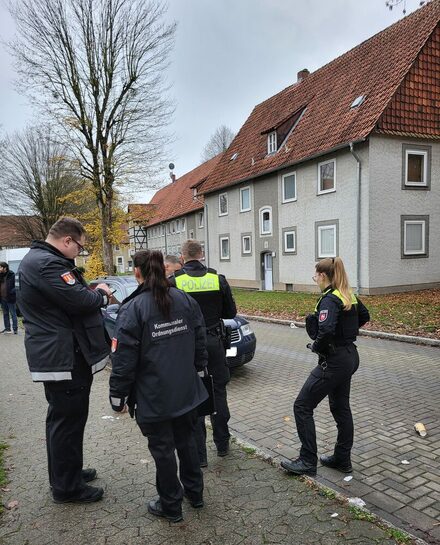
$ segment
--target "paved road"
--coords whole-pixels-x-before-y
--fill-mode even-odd
[[[6,461],[10,480],[9,491],[3,494],[3,502],[19,501],[16,509],[6,510],[0,523],[0,544],[5,545],[259,545],[267,544],[296,545],[372,545],[390,545],[394,543],[383,530],[367,521],[353,519],[347,507],[314,491],[305,482],[292,478],[259,458],[247,454],[233,444],[231,454],[224,459],[218,458],[210,445],[209,466],[205,473],[205,509],[194,510],[185,502],[183,523],[173,525],[148,515],[145,504],[154,494],[154,468],[146,446],[146,441],[128,415],[115,416],[108,407],[108,371],[100,372],[93,385],[90,415],[86,431],[85,451],[87,464],[98,469],[100,478],[96,483],[106,488],[103,502],[86,505],[56,505],[51,500],[47,483],[44,425],[46,406],[41,385],[32,385],[25,362],[22,338],[0,336],[1,368],[0,393],[0,439],[9,442]],[[257,366],[251,366],[234,383],[233,404],[238,412],[239,384],[248,392],[262,380]],[[256,412],[252,407],[248,416],[254,419]]]
[[[340,472],[322,467],[318,469],[318,479],[347,495],[361,497],[373,511],[398,526],[407,528],[430,541],[440,540],[440,349],[361,337],[358,344],[362,364],[353,379],[352,406],[355,423],[355,444],[353,452],[354,478],[348,485]],[[303,329],[291,329],[282,325],[258,322],[252,322],[258,340],[256,357],[252,362],[236,371],[229,388],[229,396],[232,416],[232,428],[243,438],[264,448],[275,458],[296,457],[299,448],[292,412],[293,401],[316,360],[315,356],[304,348],[308,340]],[[319,453],[332,453],[337,430],[326,401],[315,411]],[[417,436],[413,429],[414,422],[424,422],[430,434],[424,438]]]

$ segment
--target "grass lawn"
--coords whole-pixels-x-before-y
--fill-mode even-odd
[[[435,338],[440,340],[440,289],[384,295],[364,296],[360,297],[364,303],[370,310],[371,322],[365,326],[366,329]],[[303,321],[306,315],[314,310],[318,294],[294,292],[268,292],[240,289],[234,288],[233,293],[240,313],[285,319]]]

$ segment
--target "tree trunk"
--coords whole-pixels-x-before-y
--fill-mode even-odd
[[[100,205],[102,232],[102,238],[103,260],[104,268],[108,275],[114,275],[113,252],[113,247],[111,241],[111,233],[113,221],[112,214],[112,200],[108,199],[105,204]]]

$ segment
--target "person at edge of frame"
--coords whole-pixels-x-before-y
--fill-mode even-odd
[[[86,484],[96,478],[98,472],[94,468],[83,469],[83,446],[84,430],[88,416],[90,390],[94,374],[105,367],[110,350],[110,339],[106,335],[100,309],[108,304],[111,294],[109,287],[105,284],[99,284],[95,290],[91,290],[75,265],[75,259],[84,249],[86,232],[81,223],[73,218],[65,217],[58,220],[50,229],[46,241],[33,241],[29,251],[21,262],[17,274],[17,293],[25,330],[25,344],[27,360],[33,381],[43,382],[48,408],[46,423],[46,435],[49,481],[52,490],[53,500],[57,503],[71,502],[86,503],[101,500],[104,489]]]
[[[182,269],[169,279],[172,284],[189,294],[196,300],[200,307],[206,323],[208,358],[208,370],[213,378],[216,413],[211,416],[213,439],[217,449],[217,455],[223,457],[228,454],[230,435],[228,425],[230,414],[227,401],[227,393],[226,386],[230,379],[230,372],[227,366],[225,349],[226,331],[222,318],[235,318],[237,311],[230,287],[225,277],[213,269],[205,267],[200,261],[203,257],[203,251],[200,242],[190,239],[183,244],[181,250],[184,263]],[[197,434],[197,440],[201,467],[208,467],[207,457],[205,417],[201,416],[198,421]]]
[[[15,273],[10,270],[8,263],[4,262],[0,262],[0,297],[1,307],[3,312],[4,328],[0,333],[5,334],[12,334],[10,333],[18,334],[18,325],[16,305]],[[11,328],[11,320],[12,322],[12,331]]]
[[[125,299],[119,311],[112,343],[112,371],[110,379],[110,402],[114,411],[124,411],[127,403],[148,443],[148,447],[156,464],[156,485],[159,498],[148,502],[148,512],[175,522],[182,520],[182,501],[184,494],[194,508],[203,508],[203,475],[200,468],[195,433],[197,418],[197,407],[209,397],[197,372],[205,369],[207,362],[205,324],[199,307],[193,299],[179,290],[170,286],[166,278],[162,253],[154,250],[138,251],[134,256],[135,277],[140,285],[135,292]],[[180,481],[177,475],[176,450],[179,458]]]
[[[166,277],[169,278],[174,275],[174,273],[182,268],[182,264],[178,256],[172,255],[166,255],[164,259],[165,271]]]
[[[367,308],[352,292],[342,259],[338,257],[323,259],[316,264],[313,280],[317,283],[322,293],[315,308],[315,313],[307,317],[306,324],[307,331],[313,342],[306,347],[318,355],[318,364],[304,384],[294,403],[294,413],[298,435],[301,443],[299,459],[281,462],[281,466],[291,474],[315,476],[317,471],[317,455],[316,434],[313,411],[325,397],[329,396],[329,407],[338,429],[337,439],[333,454],[320,457],[321,464],[347,473],[352,471],[351,458],[354,430],[353,421],[350,405],[350,394],[351,380],[359,365],[359,357],[355,343],[359,330],[370,318]]]

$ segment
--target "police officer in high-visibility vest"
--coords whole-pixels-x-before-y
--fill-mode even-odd
[[[205,267],[200,261],[203,257],[202,245],[197,240],[188,240],[183,245],[181,250],[184,263],[183,268],[175,273],[174,278],[170,278],[171,282],[194,298],[198,303],[203,314],[207,330],[208,370],[213,377],[216,408],[216,414],[211,416],[214,442],[217,448],[217,454],[222,457],[228,455],[230,435],[228,425],[230,415],[227,400],[226,386],[230,378],[230,374],[226,361],[224,338],[224,327],[221,318],[234,318],[236,314],[236,306],[228,283],[223,275],[219,274],[213,269]],[[200,416],[198,424],[197,438],[200,462],[201,467],[207,467],[206,437],[205,418]]]
[[[318,355],[318,364],[307,379],[294,403],[294,409],[297,431],[301,444],[300,457],[295,460],[281,462],[281,466],[289,472],[298,475],[316,475],[317,465],[317,454],[316,435],[313,412],[319,403],[328,395],[330,409],[337,425],[338,432],[337,439],[333,454],[319,458],[322,465],[346,472],[352,472],[351,453],[354,432],[353,421],[349,402],[351,378],[359,367],[359,358],[355,342],[360,327],[370,320],[368,309],[352,292],[342,260],[338,257],[323,259],[316,264],[316,272],[313,279],[321,289],[322,294],[315,308],[315,313],[307,317],[306,324],[307,332],[314,342],[306,346]]]

